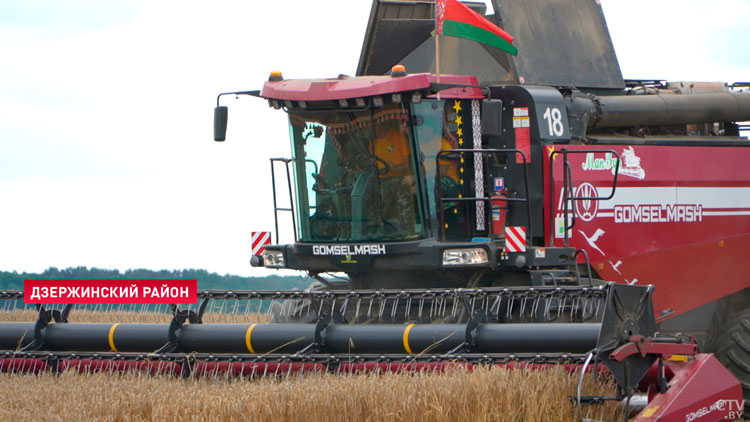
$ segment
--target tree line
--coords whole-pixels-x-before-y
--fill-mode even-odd
[[[304,279],[299,276],[286,276],[270,275],[262,277],[246,277],[234,275],[222,275],[201,269],[165,270],[131,269],[124,271],[96,268],[89,268],[81,266],[62,269],[51,267],[40,273],[15,272],[0,271],[0,289],[23,289],[23,283],[25,279],[197,279],[198,290],[205,289],[222,289],[247,290],[307,288],[312,280]]]

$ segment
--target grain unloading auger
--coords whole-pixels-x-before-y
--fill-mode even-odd
[[[612,376],[618,385],[615,397],[586,396],[580,387],[573,401],[579,406],[613,400],[624,401],[642,413],[634,420],[683,420],[688,415],[701,414],[693,420],[717,422],[739,410],[730,406],[743,400],[740,383],[711,355],[701,354],[694,339],[659,335],[654,318],[651,286],[630,286],[611,283],[599,286],[557,286],[529,288],[289,291],[201,291],[198,309],[173,309],[170,324],[75,323],[75,311],[69,306],[52,311],[41,307],[37,322],[0,322],[0,363],[1,371],[28,371],[76,369],[82,371],[118,371],[143,370],[188,376],[224,373],[239,375],[284,374],[303,371],[344,373],[443,370],[450,366],[497,365],[542,369],[559,364],[584,374],[592,370]],[[206,310],[243,313],[273,308],[272,303],[281,304],[277,315],[310,315],[311,323],[203,323]],[[21,296],[22,292],[0,292],[9,310]],[[123,307],[109,309],[116,315]]]

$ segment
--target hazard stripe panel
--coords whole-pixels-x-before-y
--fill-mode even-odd
[[[505,226],[505,252],[525,252],[526,248],[525,227],[521,226],[509,227]]]
[[[251,232],[251,237],[252,253],[255,257],[261,255],[264,250],[264,246],[270,244],[271,240],[271,232]]]

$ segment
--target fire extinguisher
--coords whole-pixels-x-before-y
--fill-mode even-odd
[[[504,237],[504,232],[506,221],[506,217],[508,208],[507,203],[504,199],[507,198],[505,188],[499,191],[496,191],[492,198],[492,231],[495,238],[499,238]]]

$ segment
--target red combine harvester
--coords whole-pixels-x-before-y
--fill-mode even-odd
[[[250,261],[253,266],[302,270],[321,283],[307,291],[202,291],[199,310],[175,310],[172,324],[65,324],[70,307],[56,313],[41,308],[38,323],[0,323],[0,349],[22,350],[4,353],[0,368],[139,367],[147,359],[168,365],[170,371],[197,373],[221,369],[244,373],[308,370],[343,371],[440,369],[448,365],[567,364],[584,374],[591,368],[608,369],[619,387],[614,397],[591,397],[578,390],[575,401],[579,407],[618,399],[637,413],[635,421],[716,421],[740,417],[750,382],[750,283],[741,266],[743,252],[750,250],[750,175],[742,166],[750,160],[750,141],[741,135],[750,117],[748,84],[623,80],[599,4],[585,0],[494,0],[494,22],[516,37],[517,57],[468,40],[444,37],[441,49],[443,75],[435,75],[433,2],[374,0],[356,77],[286,81],[280,72],[272,73],[262,90],[224,93],[259,97],[289,114],[292,159],[271,158],[271,167],[285,168],[287,206],[279,205],[274,179],[276,242]],[[252,309],[273,309],[271,324],[201,324],[209,300],[272,301]],[[278,244],[279,211],[290,211],[295,239],[293,244]],[[219,104],[215,110],[215,141],[226,139],[228,108]],[[527,22],[557,22],[546,26],[531,26]],[[481,14],[484,4],[467,4]]]

